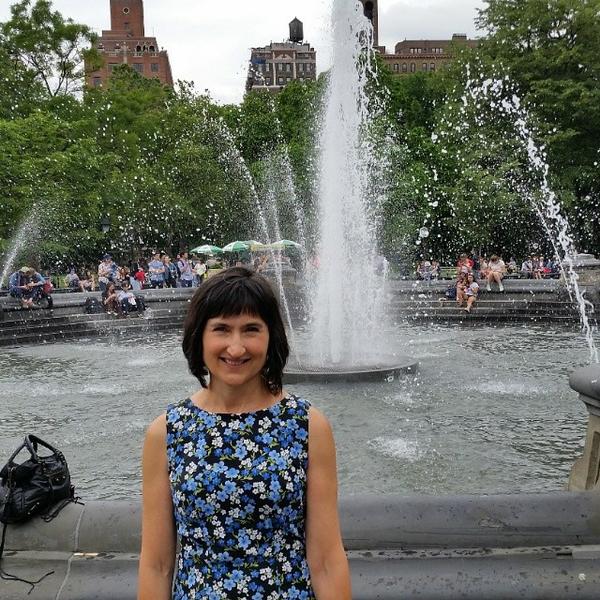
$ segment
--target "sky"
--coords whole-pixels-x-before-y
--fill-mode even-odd
[[[159,46],[168,50],[174,78],[195,82],[198,91],[208,90],[214,99],[223,103],[240,102],[244,91],[250,48],[284,40],[288,37],[288,24],[295,16],[304,22],[305,39],[317,50],[318,72],[325,70],[330,66],[331,50],[329,17],[332,0],[144,0],[146,34],[156,36]],[[380,43],[392,51],[396,42],[406,39],[449,39],[453,33],[466,33],[470,38],[479,36],[474,22],[478,8],[484,7],[484,0],[379,0]],[[110,27],[109,0],[53,0],[53,7],[67,17],[90,26],[99,32]],[[0,22],[9,18],[12,0],[0,0]]]

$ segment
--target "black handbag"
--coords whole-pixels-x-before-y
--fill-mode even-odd
[[[11,456],[0,472],[0,522],[4,523],[0,548],[0,561],[4,548],[7,524],[24,522],[38,514],[42,514],[42,518],[47,521],[52,520],[68,503],[76,500],[67,463],[63,454],[48,443],[34,435],[27,435],[22,443]],[[0,578],[5,579],[22,581],[33,586],[40,581],[28,581],[6,573],[0,568]],[[17,463],[16,458],[22,451],[27,451],[30,456],[23,463]],[[40,446],[50,452],[42,455],[38,451]]]

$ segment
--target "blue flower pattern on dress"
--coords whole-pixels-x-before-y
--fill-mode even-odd
[[[177,533],[181,545],[173,591],[173,600],[207,599],[212,600],[234,599],[239,600],[314,599],[306,557],[305,532],[305,503],[308,456],[308,422],[309,402],[296,396],[289,395],[272,407],[251,413],[233,414],[209,413],[199,408],[189,398],[167,408],[167,447],[169,472]]]

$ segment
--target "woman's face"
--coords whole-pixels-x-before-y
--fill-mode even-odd
[[[257,315],[242,314],[236,316],[224,317],[220,316],[208,320],[204,329],[202,341],[203,345],[203,359],[211,377],[211,381],[217,381],[232,386],[242,386],[252,382],[259,378],[266,361],[270,336],[267,324]]]

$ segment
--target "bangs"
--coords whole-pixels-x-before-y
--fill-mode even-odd
[[[206,296],[204,310],[204,321],[218,317],[234,317],[243,314],[260,316],[265,323],[271,322],[268,308],[273,308],[266,306],[264,294],[253,283],[251,279],[241,280],[224,281],[222,285],[210,291]]]

